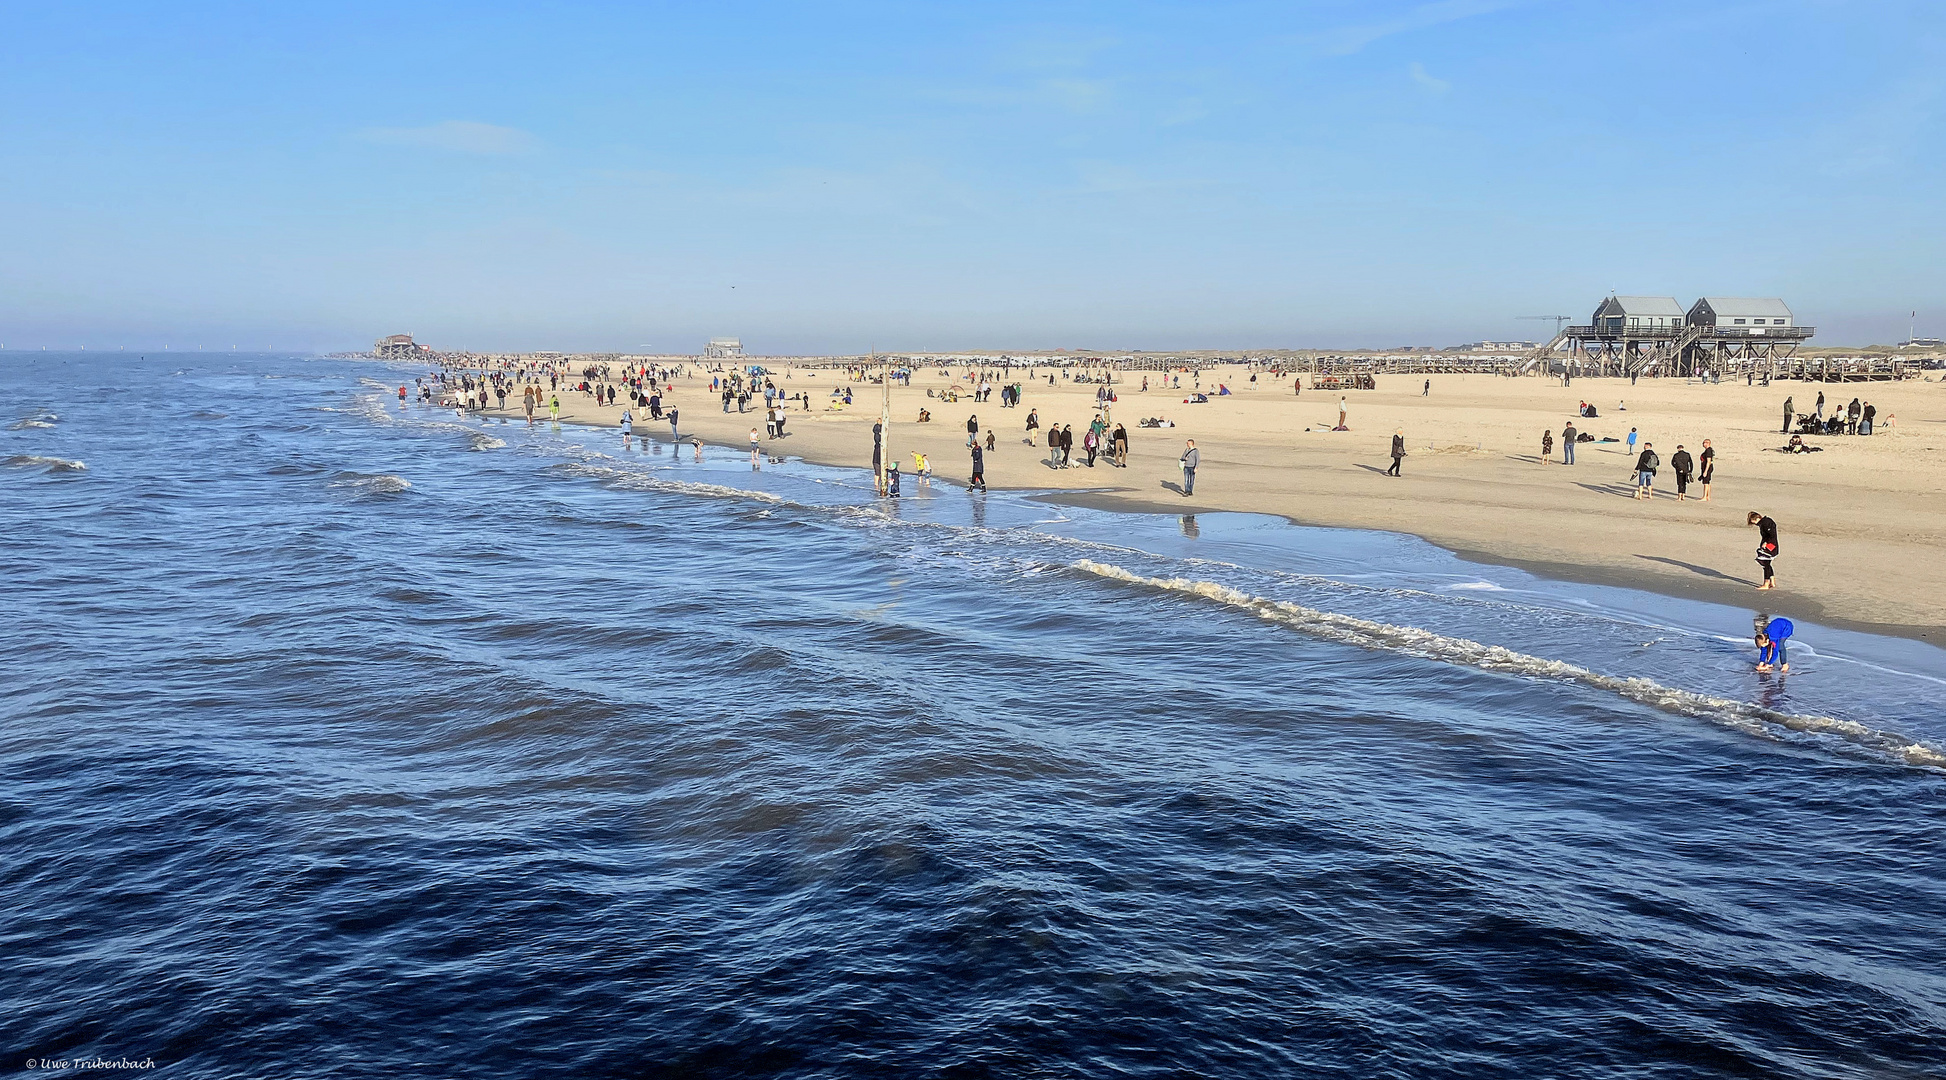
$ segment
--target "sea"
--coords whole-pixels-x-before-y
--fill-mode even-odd
[[[1077,508],[1036,492],[971,493],[944,477],[881,501],[866,473],[729,447],[674,447],[662,426],[625,448],[615,430],[478,418],[395,400],[422,368],[294,355],[0,353],[0,986],[0,1049],[8,1069],[216,1077],[1650,1077],[1946,1077],[1946,654],[1933,645],[1798,622],[1787,678],[1753,671],[1752,624],[1773,612],[1558,581],[1468,561],[1404,535],[1308,528],[1251,514],[1136,514]]]

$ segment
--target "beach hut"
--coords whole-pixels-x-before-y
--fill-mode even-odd
[[[1783,300],[1775,298],[1743,298],[1705,297],[1697,300],[1687,314],[1687,325],[1708,328],[1720,335],[1744,333],[1761,336],[1770,332],[1773,327],[1794,327],[1794,316]]]
[[[1675,297],[1610,296],[1597,307],[1592,322],[1595,335],[1601,337],[1621,337],[1633,332],[1676,329],[1684,325],[1686,313]]]

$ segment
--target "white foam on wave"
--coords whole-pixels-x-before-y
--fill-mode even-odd
[[[1489,671],[1572,682],[1669,713],[1714,722],[1762,737],[1775,737],[1777,729],[1832,737],[1881,757],[1925,768],[1946,769],[1946,750],[1851,721],[1829,717],[1787,713],[1746,702],[1667,687],[1652,680],[1603,675],[1579,666],[1417,628],[1363,619],[1256,596],[1211,581],[1144,576],[1117,566],[1083,559],[1070,564],[1073,568],[1105,578],[1211,600],[1317,637],[1370,649],[1391,651]]]
[[[563,472],[599,479],[625,489],[665,492],[720,498],[742,499],[817,509],[771,493],[708,483],[667,478],[639,470],[579,462],[567,462],[558,466]]]
[[[1494,583],[1485,581],[1455,583],[1448,587],[1454,590],[1506,591],[1504,587]]]
[[[328,487],[350,490],[360,494],[371,495],[383,495],[396,494],[410,489],[412,485],[409,481],[399,476],[388,474],[357,476],[331,482]]]
[[[44,429],[54,427],[54,423],[37,419],[26,419],[15,422],[9,426],[10,430]]]
[[[87,467],[83,461],[36,455],[13,455],[0,462],[6,466],[24,468],[39,468],[51,472],[75,472],[86,471]]]
[[[470,449],[474,451],[484,451],[506,447],[506,442],[498,438],[478,432],[469,432]]]

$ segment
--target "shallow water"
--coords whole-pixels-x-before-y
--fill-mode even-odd
[[[1936,1076],[1946,1067],[1945,655],[1923,644],[1801,625],[1788,680],[1753,674],[1747,633],[1756,614],[1464,563],[1406,536],[1304,529],[1249,515],[1126,516],[935,484],[886,508],[857,472],[620,442],[613,432],[471,421],[386,400],[384,368],[294,357],[0,360],[11,425],[0,436],[0,520],[13,617],[0,623],[0,763],[5,765],[0,1045],[22,1059],[151,1058],[170,1075],[1005,1076]]]

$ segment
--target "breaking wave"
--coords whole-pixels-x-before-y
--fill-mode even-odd
[[[362,495],[388,495],[401,493],[411,488],[412,484],[404,478],[389,474],[372,474],[340,473],[340,478],[332,481],[328,486],[335,489],[344,489]]]
[[[1718,723],[1758,736],[1775,737],[1779,729],[1834,738],[1877,756],[1925,768],[1946,769],[1946,750],[1852,721],[1823,716],[1787,713],[1747,702],[1672,688],[1647,679],[1604,675],[1579,666],[1417,628],[1358,618],[1253,595],[1211,581],[1145,576],[1114,565],[1083,559],[1070,564],[1073,568],[1104,578],[1214,601],[1320,638],[1369,649],[1390,651],[1484,670],[1571,682],[1676,715]]]
[[[87,467],[83,461],[34,455],[13,455],[0,462],[8,467],[29,468],[37,468],[53,473],[86,471]]]

